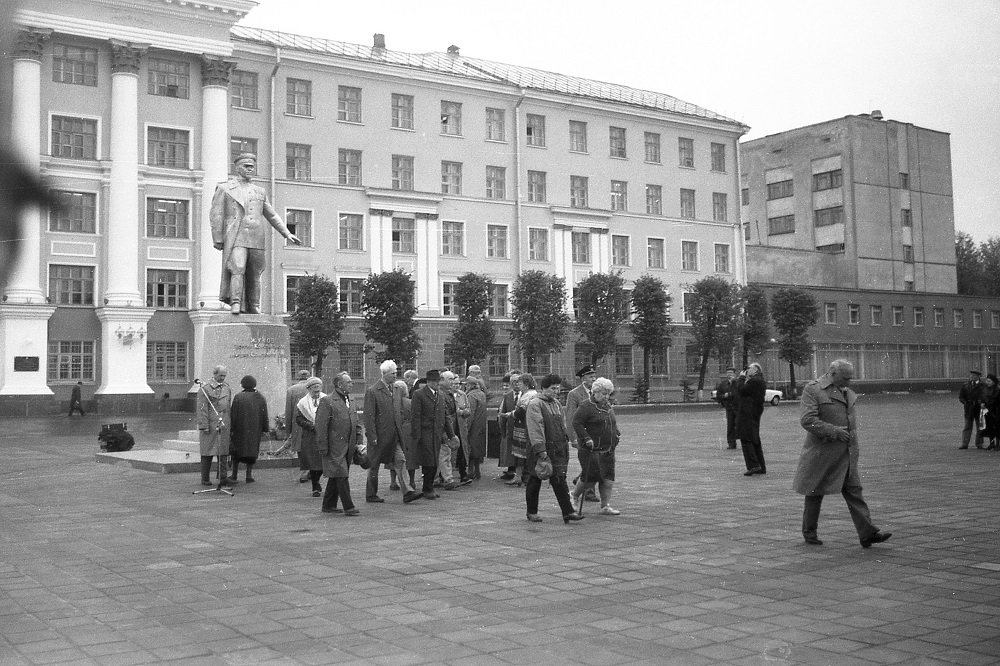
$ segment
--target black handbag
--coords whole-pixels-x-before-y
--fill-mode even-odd
[[[352,462],[365,470],[371,469],[371,462],[365,450],[364,450],[359,446],[355,446],[353,454]]]

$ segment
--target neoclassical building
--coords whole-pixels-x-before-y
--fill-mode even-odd
[[[367,46],[235,26],[256,3],[246,0],[210,0],[194,3],[142,0],[134,2],[29,0],[18,8],[15,56],[4,63],[13,79],[12,133],[20,156],[59,193],[60,208],[26,213],[20,259],[4,291],[0,317],[4,355],[0,373],[0,401],[8,411],[65,398],[77,380],[104,411],[145,408],[166,395],[182,397],[209,362],[201,357],[204,326],[222,308],[218,300],[221,256],[213,247],[207,216],[213,187],[226,179],[233,154],[256,152],[259,182],[304,246],[287,248],[276,235],[269,246],[263,310],[281,315],[293,308],[297,281],[318,272],[337,281],[347,323],[341,344],[325,362],[368,380],[374,376],[360,329],[360,283],[368,273],[402,268],[414,279],[423,349],[417,363],[421,369],[443,365],[448,336],[456,319],[453,292],[458,277],[469,270],[489,275],[496,283],[491,311],[500,335],[487,363],[494,378],[519,361],[509,338],[509,289],[522,270],[542,270],[566,278],[572,311],[572,286],[592,272],[621,271],[628,284],[648,272],[669,286],[679,332],[669,353],[656,360],[654,387],[675,389],[688,370],[682,307],[685,286],[712,274],[744,284],[747,271],[739,222],[738,139],[749,129],[738,122],[669,95],[465,56],[457,46],[418,55],[391,50],[380,34]],[[624,328],[615,357],[606,360],[605,374],[631,381],[639,357]],[[567,373],[589,352],[570,335],[566,349],[537,367]],[[293,371],[309,361],[293,357]]]

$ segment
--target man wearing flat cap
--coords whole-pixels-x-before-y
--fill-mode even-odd
[[[266,221],[287,240],[299,246],[303,242],[289,231],[268,201],[264,189],[250,182],[256,170],[256,156],[251,153],[242,153],[235,158],[236,175],[228,181],[217,186],[213,198],[209,216],[214,247],[223,252],[222,278],[220,288],[220,301],[230,305],[232,314],[243,312],[258,314],[260,306],[260,282],[265,264]]]
[[[573,448],[578,448],[577,438],[573,434],[573,418],[578,408],[591,399],[591,390],[597,375],[596,370],[593,365],[588,364],[580,368],[576,374],[581,383],[568,393],[564,411],[566,432],[570,433],[570,442]],[[593,486],[586,489],[585,499],[589,501],[599,501]]]
[[[423,478],[422,490],[424,499],[437,499],[438,495],[433,489],[442,443],[455,437],[455,432],[446,418],[445,405],[446,400],[439,385],[441,377],[439,370],[428,370],[425,384],[413,393],[411,404],[411,428],[413,452],[415,464],[421,466]]]
[[[964,422],[964,428],[962,432],[962,443],[959,449],[968,449],[973,431],[976,430],[975,444],[976,448],[983,449],[983,436],[976,426],[976,422],[980,409],[980,394],[982,389],[981,374],[980,370],[970,370],[970,379],[960,388],[959,399],[963,406]]]

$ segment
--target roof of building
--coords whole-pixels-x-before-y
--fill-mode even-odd
[[[735,125],[744,132],[750,128],[740,122],[666,94],[526,67],[463,56],[458,53],[446,53],[436,52],[416,54],[246,26],[234,26],[231,33],[234,40],[382,63],[448,74],[535,90],[575,96],[680,114]]]

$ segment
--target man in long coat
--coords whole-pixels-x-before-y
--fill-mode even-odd
[[[300,370],[297,375],[298,382],[288,387],[286,391],[285,413],[284,411],[285,425],[288,436],[285,443],[279,451],[289,448],[298,455],[301,445],[301,428],[296,422],[295,416],[297,403],[308,393],[306,383],[311,373],[307,370]],[[309,470],[303,458],[299,456],[301,473],[299,481],[303,483],[309,481]]]
[[[317,407],[315,424],[316,434],[316,444],[322,459],[323,473],[328,479],[322,503],[322,512],[327,513],[342,512],[349,517],[360,513],[354,504],[350,494],[349,477],[349,468],[356,446],[361,442],[361,421],[356,408],[350,398],[350,389],[353,381],[347,372],[341,372],[334,379],[335,391],[321,398]],[[336,508],[339,499],[342,509]]]
[[[231,305],[231,312],[238,315],[242,311],[253,314],[260,313],[260,281],[265,265],[265,241],[267,230],[265,222],[279,232],[284,239],[301,246],[302,241],[289,231],[268,200],[264,189],[250,182],[256,170],[256,156],[251,153],[242,153],[235,158],[236,176],[216,187],[209,214],[214,248],[223,252],[223,264],[220,288],[220,301]]]
[[[580,368],[576,374],[581,383],[567,394],[566,405],[564,412],[566,430],[570,438],[570,443],[573,448],[578,448],[578,442],[574,434],[573,419],[576,412],[582,404],[591,401],[591,389],[597,376],[596,370],[593,366],[588,364]],[[590,501],[600,501],[593,487],[587,487],[585,493],[585,500]],[[579,475],[573,481],[574,485],[579,478]]]
[[[439,370],[429,370],[426,374],[426,384],[413,393],[411,405],[411,427],[415,463],[421,466],[423,478],[422,484],[423,498],[428,499],[436,499],[440,496],[433,490],[433,484],[437,471],[437,465],[443,442],[454,437],[455,433],[447,421],[445,414],[445,397],[439,387],[440,375]]]
[[[219,478],[222,485],[229,485],[227,470],[230,441],[230,428],[231,424],[230,409],[233,398],[232,390],[226,382],[227,370],[225,366],[219,365],[214,368],[212,380],[200,384],[197,400],[197,420],[199,432],[201,464],[201,484],[211,486],[210,473],[213,456],[218,458],[218,468]]]
[[[371,462],[366,485],[366,502],[379,503],[384,501],[378,494],[378,476],[381,465],[385,465],[396,472],[396,478],[403,491],[403,499],[406,504],[421,497],[407,482],[406,457],[403,446],[404,440],[404,404],[406,390],[396,385],[397,364],[392,360],[385,360],[380,367],[382,377],[366,390],[364,401],[365,434],[368,446],[368,455]]]
[[[869,509],[863,497],[858,465],[859,453],[855,407],[857,396],[848,386],[854,374],[853,365],[843,358],[832,362],[826,375],[807,384],[801,396],[801,424],[807,434],[793,483],[793,490],[805,496],[802,531],[806,544],[823,545],[817,534],[818,521],[823,495],[841,493],[846,501],[863,549],[888,540],[892,533],[883,533],[872,523]]]
[[[974,430],[975,432],[975,447],[983,449],[983,433],[975,426],[980,412],[980,392],[982,391],[981,372],[977,370],[971,370],[969,381],[962,385],[959,394],[959,399],[963,406],[964,426],[962,433],[962,443],[959,449],[968,449]]]
[[[512,484],[518,481],[515,477],[517,465],[517,460],[512,453],[512,440],[511,436],[512,420],[511,416],[517,405],[520,394],[521,386],[519,380],[520,373],[515,370],[508,375],[510,389],[503,394],[498,410],[498,426],[500,434],[500,448],[498,466],[505,469],[499,479]]]

